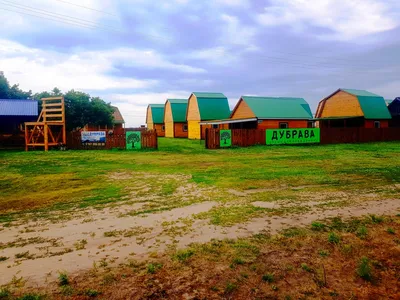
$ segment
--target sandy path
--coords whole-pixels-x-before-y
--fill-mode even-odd
[[[245,224],[240,224],[230,227],[223,227],[210,225],[208,220],[194,220],[190,217],[199,213],[208,211],[219,203],[213,202],[205,202],[160,213],[143,216],[134,216],[120,217],[119,209],[89,210],[90,214],[86,218],[80,217],[66,222],[55,224],[48,222],[38,223],[32,222],[23,225],[6,228],[0,232],[1,242],[4,248],[0,250],[0,256],[9,257],[9,259],[0,262],[0,285],[10,282],[14,276],[26,279],[28,285],[41,285],[50,280],[54,280],[60,271],[72,273],[88,269],[101,262],[107,263],[109,267],[128,260],[144,258],[147,254],[165,250],[168,246],[173,244],[179,247],[184,247],[194,242],[207,242],[213,239],[218,239],[244,237],[263,231],[274,233],[291,226],[307,226],[313,221],[338,216],[345,217],[356,217],[369,214],[386,215],[396,214],[400,209],[400,198],[391,200],[371,201],[356,205],[343,208],[322,208],[316,207],[322,202],[312,202],[300,204],[311,208],[309,212],[276,217],[265,217],[253,219]],[[281,204],[273,204],[265,202],[255,202],[254,205],[270,208],[279,208]],[[14,255],[29,251],[25,257],[18,259]],[[81,243],[82,239],[88,243],[80,247]],[[11,248],[11,242],[18,242]],[[189,218],[191,223],[185,223]],[[110,233],[106,237],[105,232]]]

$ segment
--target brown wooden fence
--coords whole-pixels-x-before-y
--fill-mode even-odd
[[[81,132],[72,132],[67,135],[67,148],[75,150],[101,150],[117,148],[122,149],[126,149],[126,135],[124,134],[106,135],[106,143],[82,143],[81,138]],[[151,130],[147,131],[141,131],[141,143],[142,149],[158,149],[158,145],[157,134],[155,130]]]
[[[321,140],[320,144],[358,143],[391,141],[400,141],[400,128],[320,128]],[[245,147],[256,145],[266,145],[266,130],[256,129],[232,129],[232,146]],[[216,149],[220,148],[220,134],[218,129],[206,129],[205,144],[207,149]]]

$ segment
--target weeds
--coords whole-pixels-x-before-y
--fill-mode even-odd
[[[274,282],[275,279],[273,274],[269,273],[268,274],[264,274],[262,277],[262,280],[265,282],[271,283]]]
[[[9,257],[4,256],[0,256],[0,262],[3,261],[5,261],[9,259]]]
[[[87,290],[86,290],[84,294],[89,297],[96,297],[100,294],[97,290],[89,289]]]
[[[329,255],[329,251],[325,250],[319,250],[319,252],[318,252],[321,257],[328,257]]]
[[[331,232],[330,232],[328,236],[328,242],[332,244],[338,244],[340,243],[340,239],[339,235],[335,234],[337,233]]]
[[[67,274],[65,273],[59,273],[58,279],[58,283],[61,287],[69,285],[69,279]]]
[[[85,239],[81,239],[83,240],[80,240],[75,243],[74,244],[76,250],[81,250],[85,249],[85,248],[87,244],[87,240]]]
[[[162,269],[162,264],[156,263],[151,263],[147,265],[147,272],[150,274],[155,274],[161,267]]]
[[[301,265],[301,269],[305,270],[304,271],[312,273],[311,272],[313,271],[312,268],[309,267],[306,263],[302,263]]]
[[[321,231],[325,230],[326,225],[322,223],[318,222],[314,221],[316,222],[312,222],[311,227],[312,225],[312,230],[317,231]]]
[[[384,220],[384,218],[380,216],[372,215],[370,215],[371,221],[374,223],[378,224],[383,222]]]
[[[8,289],[4,288],[0,288],[0,299],[8,299],[10,295],[10,291]]]
[[[396,233],[394,229],[392,228],[387,228],[387,232],[390,234],[395,235]]]
[[[185,262],[195,254],[194,250],[192,249],[188,249],[184,250],[179,250],[175,253],[174,257],[179,261],[181,262]]]
[[[18,298],[16,299],[18,300],[41,300],[45,298],[41,295],[35,294],[27,294],[22,296]]]
[[[34,258],[34,255],[30,254],[30,252],[28,251],[24,252],[23,252],[15,254],[15,258],[18,259],[24,258],[26,259],[30,259]]]
[[[368,229],[363,225],[359,227],[356,233],[356,234],[359,238],[363,240],[367,238],[368,234]]]
[[[371,281],[372,279],[372,269],[370,261],[367,257],[362,257],[359,262],[358,265],[356,272],[358,276],[362,278],[367,281]]]
[[[237,285],[231,282],[228,282],[226,285],[225,289],[225,293],[231,293],[237,289],[238,287]]]

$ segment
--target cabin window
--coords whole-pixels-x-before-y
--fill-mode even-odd
[[[183,132],[187,132],[188,130],[188,125],[184,124],[183,127]]]
[[[263,122],[263,120],[258,120],[258,124],[262,124]]]
[[[380,121],[375,121],[374,124],[374,128],[381,128],[381,126]]]
[[[281,129],[285,129],[289,128],[288,123],[286,122],[280,122],[279,125],[280,130]]]
[[[165,125],[162,126],[162,131],[165,131]]]
[[[219,125],[217,124],[213,124],[212,127],[214,129],[218,129],[219,127]]]
[[[315,128],[315,122],[313,121],[309,121],[308,124],[308,128]]]

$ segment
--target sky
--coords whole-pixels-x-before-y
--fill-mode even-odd
[[[19,83],[22,89],[39,92],[57,87],[65,92],[71,89],[87,92],[119,107],[128,128],[145,123],[146,106],[150,103],[165,103],[167,98],[188,98],[192,92],[222,92],[227,96],[232,109],[242,95],[302,97],[307,100],[314,112],[319,101],[340,88],[365,89],[391,99],[400,95],[400,1],[393,0],[176,0],[31,0],[0,0],[0,68],[12,84]]]

